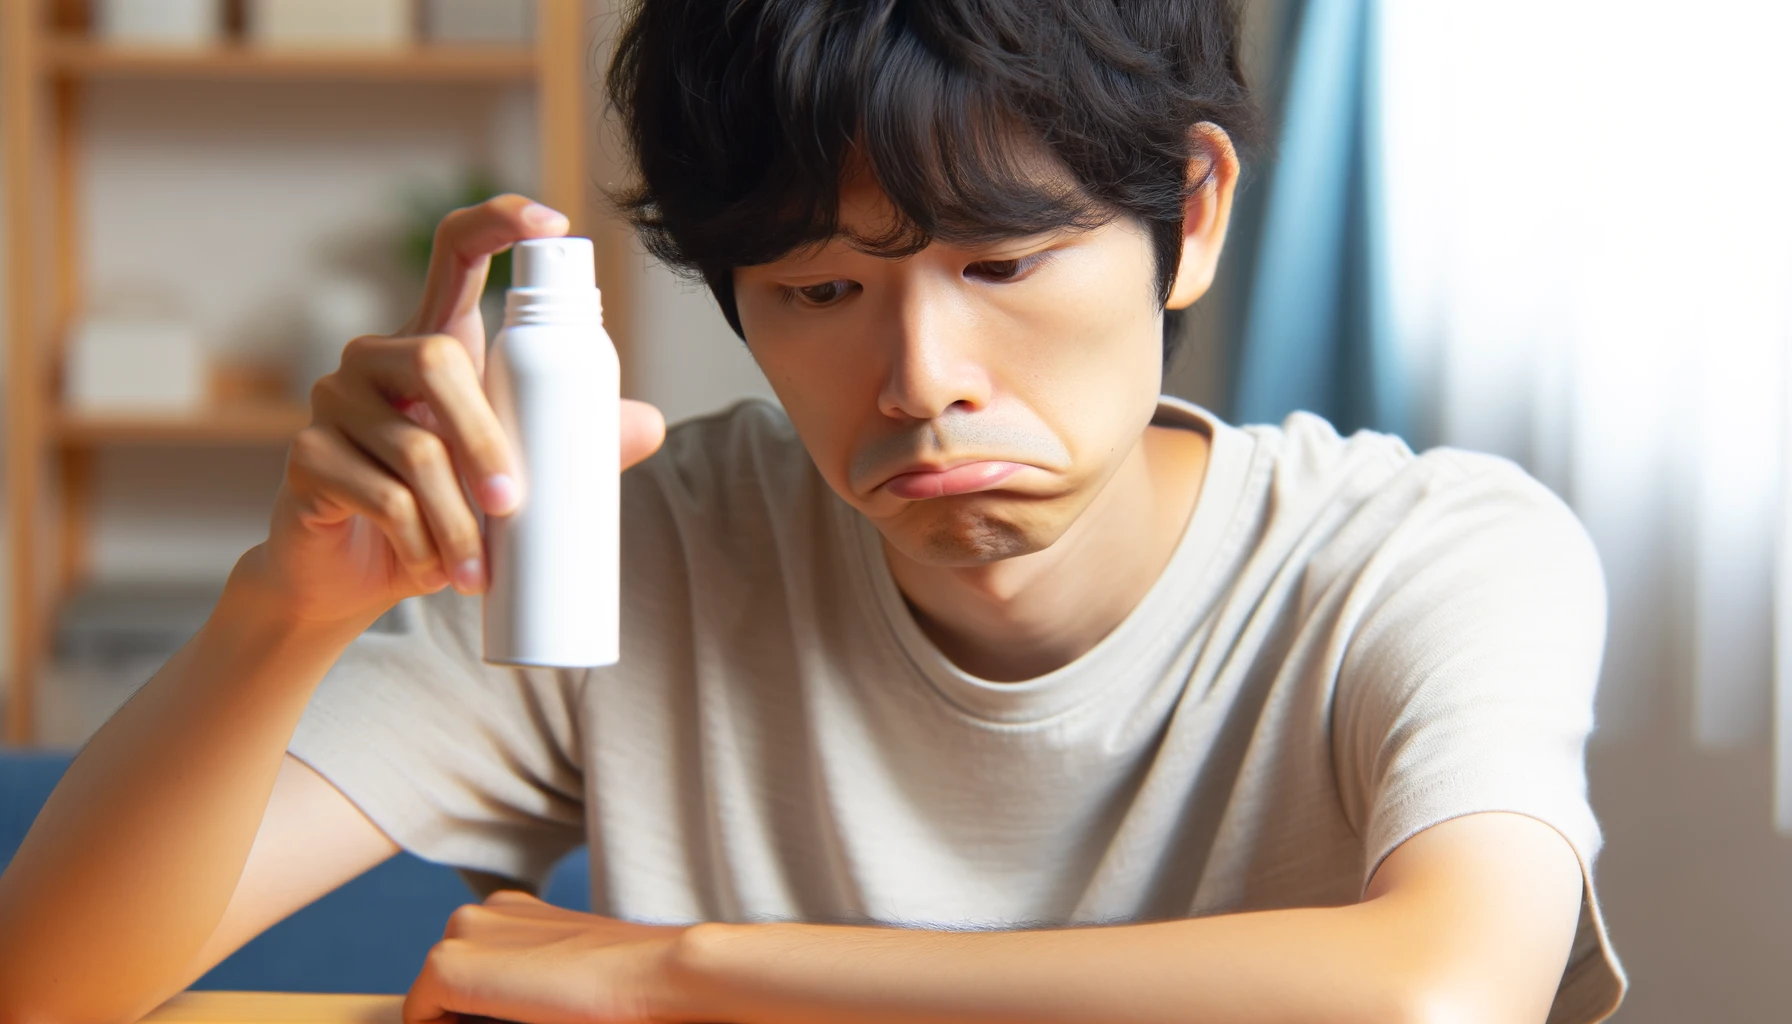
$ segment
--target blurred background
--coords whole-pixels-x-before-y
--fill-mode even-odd
[[[1458,445],[1512,457],[1562,495],[1586,522],[1605,560],[1613,614],[1589,779],[1608,842],[1597,875],[1611,930],[1634,983],[1620,1022],[1780,1021],[1792,1014],[1778,971],[1792,937],[1792,234],[1788,5],[1760,0],[1685,3],[1566,0],[1247,0],[1247,66],[1273,130],[1249,164],[1220,280],[1193,312],[1166,387],[1238,422],[1275,421],[1296,408],[1405,437],[1412,446]],[[626,390],[678,420],[769,389],[707,295],[649,260],[604,207],[598,187],[627,179],[598,87],[620,0],[0,0],[0,141],[5,478],[0,631],[7,690],[0,722],[0,860],[9,855],[69,754],[203,619],[235,557],[258,540],[307,388],[353,335],[392,330],[415,300],[433,222],[446,210],[503,190],[523,190],[562,210],[598,241],[607,320],[623,354]],[[280,927],[207,979],[212,986],[400,990],[464,888],[447,870],[400,859]],[[549,897],[577,906],[584,891],[576,858],[554,877]]]

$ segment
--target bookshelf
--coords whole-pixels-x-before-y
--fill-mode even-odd
[[[141,81],[347,83],[378,89],[381,83],[532,83],[537,92],[539,179],[532,195],[570,216],[574,232],[595,237],[612,334],[626,334],[627,311],[615,302],[628,294],[626,228],[598,215],[591,182],[598,178],[588,137],[593,76],[590,24],[585,0],[537,0],[535,42],[532,46],[415,44],[395,51],[268,51],[233,40],[208,49],[180,51],[110,45],[87,36],[84,5],[66,0],[7,0],[0,4],[0,148],[4,156],[7,236],[7,356],[5,386],[5,487],[11,642],[0,742],[30,744],[59,608],[82,584],[87,568],[87,525],[95,452],[122,446],[283,446],[308,419],[307,409],[291,400],[242,394],[183,415],[90,414],[61,407],[62,338],[83,308],[79,197],[81,97],[88,83]]]

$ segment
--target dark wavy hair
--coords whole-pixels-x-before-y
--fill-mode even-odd
[[[887,232],[849,240],[867,252],[894,258],[915,253],[934,239],[975,244],[1132,216],[1147,228],[1155,251],[1158,302],[1167,300],[1181,253],[1183,202],[1203,181],[1189,179],[1193,125],[1211,121],[1242,145],[1254,139],[1258,122],[1239,63],[1239,13],[1235,0],[635,0],[606,83],[639,165],[639,183],[614,197],[653,254],[673,268],[706,280],[734,331],[743,335],[733,293],[732,270],[771,261],[836,236],[842,176],[867,171],[892,201],[897,219]],[[1176,333],[1166,317],[1165,361]]]

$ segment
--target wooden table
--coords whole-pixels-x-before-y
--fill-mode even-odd
[[[351,995],[205,991],[181,993],[144,1018],[144,1024],[401,1024],[402,995]]]

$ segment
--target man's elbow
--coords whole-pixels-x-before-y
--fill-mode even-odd
[[[1550,1006],[1547,998],[1539,1008],[1533,1000],[1523,1000],[1510,993],[1492,994],[1485,987],[1423,979],[1406,985],[1390,999],[1394,1009],[1392,1017],[1377,1017],[1381,1021],[1393,1020],[1401,1024],[1544,1024]]]
[[[1545,1024],[1556,990],[1555,978],[1546,986],[1541,977],[1516,976],[1472,951],[1401,943],[1393,947],[1381,947],[1371,960],[1359,963],[1356,978],[1364,987],[1354,988],[1352,1002],[1359,1012],[1325,1017],[1328,1024],[1343,1020],[1358,1024]]]

